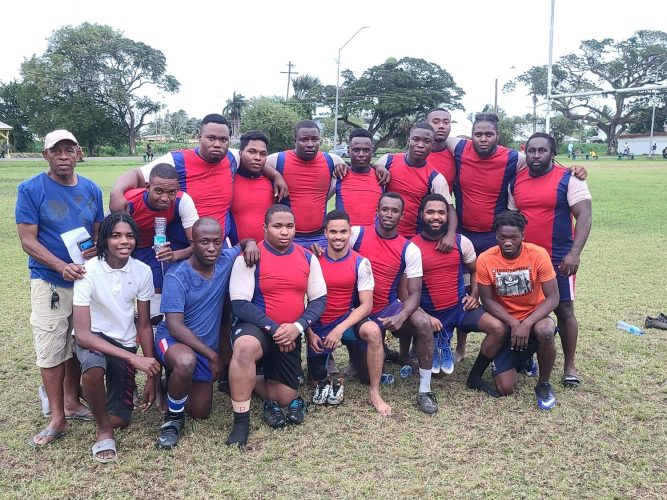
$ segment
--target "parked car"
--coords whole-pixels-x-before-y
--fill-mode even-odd
[[[335,154],[341,157],[342,158],[349,158],[348,144],[339,144],[329,151],[330,153]]]

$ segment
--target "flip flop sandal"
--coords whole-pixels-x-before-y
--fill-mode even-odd
[[[64,417],[68,420],[89,421],[93,421],[94,419],[91,409],[85,408],[77,412],[72,414],[67,415]]]
[[[66,431],[58,430],[49,430],[48,428],[43,430],[35,436],[29,437],[27,440],[28,445],[34,448],[41,448],[50,445],[61,438],[66,434]],[[45,438],[50,437],[54,437],[51,441],[41,444],[36,443],[34,440],[35,437]]]
[[[581,380],[578,376],[572,375],[564,375],[562,378],[562,385],[566,388],[574,389],[578,388],[581,384]]]
[[[94,444],[91,449],[93,457],[96,461],[103,463],[111,462],[116,460],[117,456],[116,448],[116,444],[115,440],[111,438],[107,438],[99,441]],[[113,457],[109,458],[100,458],[97,454],[104,451],[113,451],[114,453]]]

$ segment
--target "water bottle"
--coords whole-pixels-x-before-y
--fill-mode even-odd
[[[154,224],[155,235],[154,236],[154,243],[153,247],[156,252],[167,242],[166,235],[167,219],[163,217],[155,217]]]
[[[408,364],[406,364],[400,368],[400,377],[403,379],[407,378],[412,375],[413,371],[412,366]]]
[[[636,326],[629,324],[624,321],[620,320],[619,319],[616,326],[620,329],[626,331],[631,334],[639,336],[644,335],[645,332],[640,328]]]
[[[386,385],[391,385],[395,382],[395,378],[392,374],[386,373],[382,373],[380,383]]]

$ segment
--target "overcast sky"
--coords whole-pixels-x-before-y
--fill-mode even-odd
[[[63,26],[91,22],[109,25],[124,32],[126,36],[161,50],[166,56],[169,72],[179,80],[181,87],[179,94],[163,96],[170,111],[185,110],[191,116],[200,117],[211,112],[219,112],[234,90],[247,97],[285,94],[287,62],[292,60],[298,73],[315,75],[325,84],[336,84],[336,51],[359,27],[369,25],[341,53],[341,69],[351,69],[358,77],[366,68],[380,63],[389,57],[419,57],[444,67],[466,93],[462,103],[467,111],[455,113],[454,133],[470,133],[470,124],[464,116],[494,101],[494,78],[500,79],[499,87],[513,76],[535,65],[546,64],[548,59],[550,0],[525,0],[429,1],[396,3],[346,0],[310,2],[286,0],[239,2],[168,2],[117,0],[113,2],[75,1],[66,0],[21,2],[12,0],[2,7],[0,30],[3,52],[0,68],[0,82],[6,82],[18,77],[20,65],[24,58],[44,52],[50,32]],[[554,46],[554,59],[577,50],[582,39],[624,39],[641,29],[666,30],[667,9],[660,0],[634,0],[630,2],[590,0],[556,0]],[[512,114],[523,114],[531,111],[531,101],[522,88],[513,95],[499,93],[499,105]]]

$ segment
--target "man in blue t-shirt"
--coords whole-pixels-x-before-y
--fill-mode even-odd
[[[244,250],[246,262],[249,266],[256,265],[259,251],[253,239],[243,240],[234,248],[222,250],[223,243],[221,226],[214,218],[202,217],[192,227],[192,257],[171,266],[164,278],[161,312],[165,315],[165,320],[158,325],[155,340],[155,354],[167,369],[168,377],[167,401],[168,409],[157,440],[157,447],[164,449],[175,447],[185,422],[185,409],[194,419],[208,418],[212,404],[212,381],[218,379],[222,366],[218,351],[223,300],[227,291],[232,267],[237,256]]]
[[[80,367],[73,355],[72,318],[73,283],[85,275],[84,261],[96,255],[95,242],[99,225],[104,217],[101,190],[95,183],[75,173],[78,143],[75,137],[67,130],[56,130],[46,135],[42,154],[50,169],[19,184],[15,215],[19,237],[24,250],[29,256],[28,263],[31,281],[31,322],[36,352],[36,363],[40,368],[45,391],[50,405],[51,421],[43,431],[28,440],[30,446],[39,447],[49,444],[63,436],[67,428],[66,418],[91,419],[91,413],[79,400]]]

